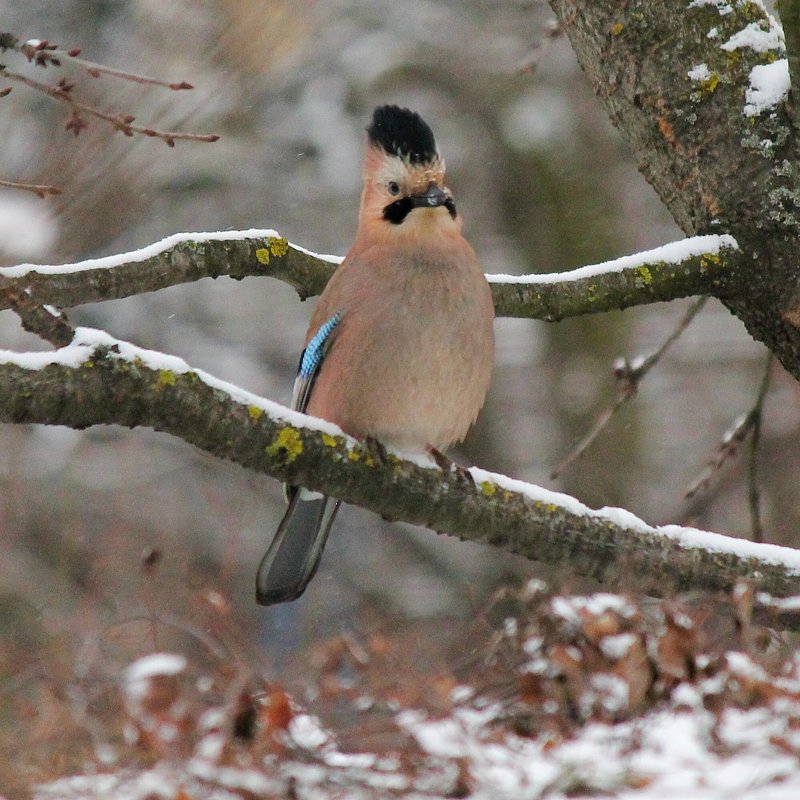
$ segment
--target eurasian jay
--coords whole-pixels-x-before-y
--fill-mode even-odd
[[[436,455],[464,437],[484,403],[494,360],[493,307],[491,292],[474,250],[461,234],[461,220],[451,193],[445,184],[445,163],[437,150],[432,130],[417,113],[390,104],[376,109],[368,129],[363,171],[363,188],[356,237],[344,261],[327,284],[312,315],[294,388],[292,408],[333,422],[350,435],[406,451],[428,451]],[[288,508],[257,573],[256,601],[266,606],[299,598],[314,575],[340,501],[297,487],[287,487]]]

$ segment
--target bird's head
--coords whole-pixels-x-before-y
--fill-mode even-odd
[[[392,105],[377,107],[367,131],[367,142],[363,178],[364,186],[361,205],[361,224],[380,224],[388,231],[410,230],[419,226],[440,225],[448,228],[461,226],[450,190],[445,186],[445,163],[438,151],[431,128],[417,113]]]

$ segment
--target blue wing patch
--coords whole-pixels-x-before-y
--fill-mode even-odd
[[[309,378],[316,372],[323,358],[326,341],[341,321],[341,313],[337,312],[320,327],[315,335],[309,342],[305,349],[300,363],[299,374],[302,378]]]
[[[309,342],[302,355],[293,393],[293,409],[305,412],[314,383],[327,349],[330,345],[331,336],[341,321],[343,315],[338,311],[323,324]]]

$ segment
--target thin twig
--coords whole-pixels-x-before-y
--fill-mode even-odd
[[[567,467],[580,458],[599,436],[622,406],[636,395],[640,382],[659,361],[670,347],[683,333],[707,301],[707,297],[703,296],[694,302],[676,327],[656,351],[643,358],[639,357],[630,361],[626,359],[619,359],[615,362],[614,371],[617,382],[617,396],[613,404],[602,412],[590,430],[566,455],[553,470],[550,477],[555,480]]]
[[[563,34],[563,26],[559,21],[555,20],[548,23],[544,26],[544,34],[538,41],[533,44],[530,51],[515,69],[515,75],[532,75],[536,70],[540,62],[549,49],[551,42]]]
[[[733,423],[725,432],[721,438],[715,454],[709,460],[706,466],[685,491],[684,497],[688,499],[692,498],[701,490],[707,487],[712,478],[737,451],[739,446],[753,429],[754,419],[753,409],[736,418]]]
[[[760,491],[758,483],[758,451],[760,445],[764,403],[770,382],[774,357],[774,353],[768,352],[761,383],[753,411],[753,426],[748,455],[748,496],[751,521],[752,541],[763,542],[763,528],[761,516],[760,497]]]
[[[134,117],[130,115],[124,115],[104,112],[94,107],[76,100],[71,96],[71,85],[62,82],[60,86],[51,86],[19,73],[13,72],[4,67],[0,67],[0,74],[7,78],[24,84],[58,101],[67,103],[75,112],[67,123],[67,128],[77,133],[86,125],[80,121],[80,113],[98,118],[111,124],[115,129],[130,137],[135,133],[150,137],[160,138],[171,148],[177,140],[216,142],[220,137],[215,134],[200,134],[176,132],[164,132],[132,124]]]
[[[35,194],[39,197],[43,199],[48,195],[56,195],[61,194],[61,190],[53,185],[43,184],[35,184],[20,182],[16,182],[0,179],[0,187],[29,191]]]
[[[74,330],[63,311],[49,304],[43,303],[36,298],[29,288],[21,290],[16,286],[5,279],[0,282],[0,293],[6,301],[9,307],[16,312],[24,329],[39,336],[46,341],[58,348],[63,347],[71,343],[74,336]]]
[[[690,498],[708,486],[712,478],[738,450],[739,446],[752,434],[755,439],[750,445],[748,471],[748,479],[751,521],[754,540],[759,541],[763,533],[761,529],[759,505],[760,501],[757,483],[756,459],[759,442],[761,421],[764,401],[769,385],[772,361],[770,354],[754,405],[744,414],[738,417],[722,436],[716,452],[699,475],[688,487],[685,492],[685,497]]]
[[[16,49],[37,65],[45,67],[49,64],[60,67],[63,60],[81,67],[92,77],[107,75],[135,83],[158,86],[176,91],[194,89],[193,85],[185,81],[171,82],[111,67],[84,59],[79,57],[81,50],[77,48],[68,50],[61,49],[45,40],[31,39],[16,46]]]

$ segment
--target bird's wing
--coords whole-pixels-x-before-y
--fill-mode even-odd
[[[329,350],[342,317],[341,312],[336,312],[325,322],[320,326],[315,334],[308,342],[301,356],[293,391],[292,409],[303,412],[306,410],[314,385],[325,356]]]

